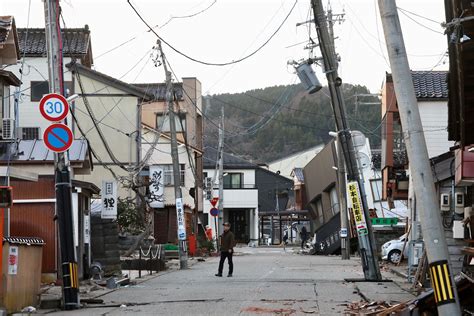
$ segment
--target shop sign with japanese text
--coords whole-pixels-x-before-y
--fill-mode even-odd
[[[117,181],[103,181],[101,194],[102,196],[102,206],[101,219],[117,219]]]
[[[357,182],[348,182],[348,191],[350,203],[352,204],[352,209],[356,225],[358,235],[361,236],[367,235],[368,233],[367,225],[363,210],[362,205],[360,198],[359,187]]]

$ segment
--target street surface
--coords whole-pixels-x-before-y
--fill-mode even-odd
[[[348,261],[343,261],[337,256],[314,256],[298,254],[291,249],[285,252],[280,248],[236,248],[234,259],[234,277],[227,279],[227,262],[224,269],[224,277],[220,278],[213,275],[217,272],[218,258],[209,258],[204,262],[197,262],[185,271],[175,270],[162,272],[148,280],[137,285],[113,291],[100,297],[104,302],[104,306],[94,308],[90,307],[75,311],[52,313],[56,315],[127,315],[131,313],[142,315],[308,315],[343,315],[348,303],[361,301],[363,297],[371,301],[382,300],[394,303],[411,299],[412,295],[401,289],[398,284],[402,279],[388,272],[384,273],[384,278],[389,278],[398,282],[362,282],[352,283],[344,281],[344,278],[363,278],[359,258],[353,258]]]

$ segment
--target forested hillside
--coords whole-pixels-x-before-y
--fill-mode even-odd
[[[214,95],[206,99],[204,103],[204,114],[217,124],[220,120],[222,106],[225,114],[225,151],[243,156],[258,162],[268,162],[322,143],[330,140],[329,131],[335,131],[335,124],[328,89],[324,88],[316,93],[309,95],[300,84],[285,86],[276,86],[239,93]],[[380,144],[380,127],[381,117],[380,110],[379,99],[375,96],[370,96],[367,88],[357,85],[344,84],[343,89],[350,129],[363,131],[370,140],[372,148],[378,148]],[[205,130],[205,146],[217,146],[217,126],[206,119]]]

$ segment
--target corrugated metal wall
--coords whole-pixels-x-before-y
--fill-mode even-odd
[[[56,244],[54,218],[55,203],[37,203],[35,204],[16,204],[11,210],[11,219],[10,224],[12,236],[27,237],[41,237],[45,242],[43,249],[42,273],[52,273],[56,272]]]
[[[56,236],[54,216],[55,212],[55,203],[17,203],[12,206],[10,214],[10,222],[11,236],[28,237],[41,237],[46,243],[43,249],[42,273],[52,273],[56,272]],[[25,181],[19,180],[12,180],[11,184],[13,188],[13,196],[14,200],[25,199],[51,199],[55,198],[54,185],[54,178],[52,177],[40,177],[38,182]]]

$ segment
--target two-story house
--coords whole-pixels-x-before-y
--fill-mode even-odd
[[[134,84],[145,92],[153,95],[154,100],[143,104],[141,117],[142,125],[142,142],[141,147],[142,159],[147,159],[143,174],[151,179],[153,170],[161,170],[163,174],[162,183],[162,203],[152,203],[153,209],[154,236],[157,243],[176,242],[177,236],[176,203],[174,190],[173,165],[171,153],[171,145],[170,122],[168,112],[168,105],[166,101],[166,85],[161,83],[152,83],[148,84]],[[175,99],[174,106],[178,146],[178,156],[180,167],[180,176],[185,216],[187,236],[193,235],[197,238],[199,216],[202,212],[203,206],[202,179],[203,161],[202,157],[203,131],[201,91],[201,82],[195,78],[183,78],[182,82],[173,85]]]
[[[71,83],[74,92],[81,97],[72,102],[72,110],[75,116],[75,120],[71,120],[72,129],[76,139],[86,137],[93,151],[94,171],[89,175],[81,175],[77,177],[78,180],[91,182],[101,188],[103,180],[112,180],[123,177],[128,178],[137,171],[135,169],[141,161],[141,122],[142,102],[153,100],[154,96],[133,85],[124,82],[75,62],[65,65],[72,76]],[[134,196],[133,191],[118,182],[118,197],[129,197]]]
[[[251,241],[258,241],[259,237],[259,196],[256,184],[256,170],[258,166],[236,156],[224,152],[223,159],[223,167],[224,173],[223,182],[223,220],[230,223],[236,239],[240,243],[247,243]],[[210,180],[212,188],[212,197],[219,197],[219,183],[218,170],[215,170],[217,153],[216,149],[207,146],[204,151],[204,177],[216,180],[212,184]],[[215,219],[210,213],[211,206],[210,201],[206,199],[204,202],[204,208],[202,221],[204,225],[208,225],[212,229],[214,238],[216,235]]]
[[[14,19],[10,17],[1,17],[2,23],[0,27],[0,59],[2,63],[9,63],[3,67],[12,71],[0,70],[2,129],[0,144],[0,166],[2,183],[12,187],[13,195],[13,205],[6,215],[4,233],[8,236],[31,237],[38,237],[44,240],[42,268],[43,280],[48,282],[56,280],[58,270],[59,254],[58,248],[57,229],[55,219],[55,205],[54,156],[52,152],[47,149],[41,140],[35,139],[22,139],[21,135],[16,134],[17,130],[15,126],[18,121],[22,98],[17,99],[20,104],[16,103],[15,92],[10,86],[20,87],[23,92],[29,91],[29,86],[27,76],[23,76],[23,84],[13,73],[18,70],[17,59],[20,55]],[[79,261],[79,277],[83,276],[91,260],[90,253],[90,241],[86,238],[85,233],[88,229],[86,219],[89,215],[91,196],[99,192],[98,188],[90,183],[72,180],[72,189],[74,232],[74,243]],[[75,140],[69,151],[69,158],[72,176],[82,173],[89,173],[92,168],[87,140]],[[40,117],[35,120],[41,121]]]
[[[224,153],[223,158],[223,219],[231,224],[237,241],[255,246],[261,241],[264,233],[271,236],[272,240],[282,240],[282,226],[278,224],[278,214],[285,211],[289,200],[293,195],[291,179],[285,177],[258,165],[231,154]],[[209,179],[211,197],[218,197],[219,180],[215,170],[217,153],[216,149],[206,146],[204,158],[204,177]],[[209,200],[204,201],[204,214],[202,221],[204,225],[209,225],[215,237],[215,219],[209,212],[212,207]]]
[[[461,140],[453,135],[460,130],[459,121],[454,125],[455,118],[460,113],[453,113],[452,108],[448,110],[448,96],[450,105],[458,107],[452,103],[457,97],[453,91],[448,90],[448,82],[453,82],[452,74],[448,75],[447,71],[412,71],[412,77],[427,148],[432,168],[438,195],[446,240],[449,248],[451,269],[456,273],[461,269],[460,259],[462,260],[461,249],[464,230],[461,222],[464,218],[464,210],[472,208],[472,181],[474,173],[470,176],[465,172],[473,168],[469,166],[473,156],[468,150],[469,146],[457,146],[453,140]],[[410,240],[421,241],[420,220],[415,201],[417,192],[409,196],[410,185],[409,178],[409,160],[406,153],[403,129],[400,119],[391,75],[387,75],[386,81],[383,88],[382,103],[383,130],[382,135],[382,175],[383,199],[389,200],[408,200],[411,204],[409,217],[412,226]],[[410,252],[410,263],[416,264],[422,255]],[[453,85],[454,90],[461,88]]]

